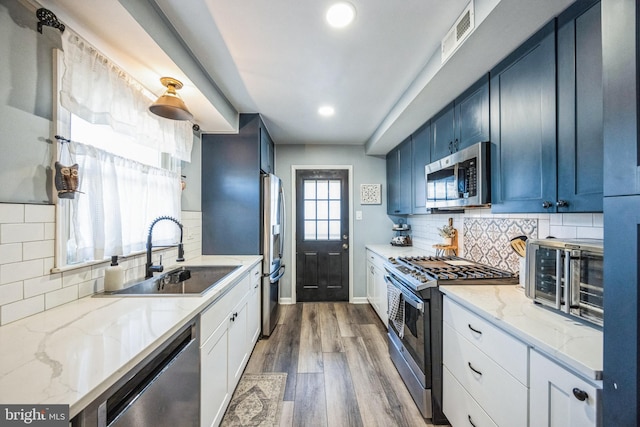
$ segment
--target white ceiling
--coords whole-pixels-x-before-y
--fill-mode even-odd
[[[161,89],[149,85],[167,72],[188,83],[181,94],[205,132],[228,132],[238,125],[229,116],[228,111],[261,113],[276,144],[364,144],[368,154],[384,154],[495,65],[530,35],[575,0],[475,0],[476,29],[449,61],[442,65],[440,59],[440,41],[470,0],[348,0],[356,7],[356,18],[351,26],[338,30],[330,28],[324,20],[325,11],[335,0],[147,0],[156,6],[195,59],[207,79],[195,78],[193,69],[185,70],[175,48],[158,34],[159,24],[144,22],[136,10],[143,0],[42,0],[54,13],[104,40],[116,57],[129,58],[134,76],[147,76],[143,83],[157,94]],[[333,104],[336,114],[328,118],[319,116],[316,109],[323,104]],[[114,20],[105,22],[108,10],[119,12]],[[201,97],[210,105],[200,106]],[[210,82],[216,83],[214,89],[208,88]]]

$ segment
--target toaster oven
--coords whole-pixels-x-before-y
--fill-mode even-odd
[[[603,241],[595,239],[573,239],[569,240],[553,239],[541,239],[527,241],[526,264],[526,295],[535,302],[568,315],[577,317],[597,325],[603,326],[604,311],[603,306],[604,291],[603,270]]]

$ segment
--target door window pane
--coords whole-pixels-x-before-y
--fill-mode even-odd
[[[341,180],[304,180],[304,240],[340,240],[341,236]]]

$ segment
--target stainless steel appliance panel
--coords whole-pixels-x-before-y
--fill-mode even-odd
[[[266,174],[262,176],[263,188],[262,194],[263,202],[263,262],[262,301],[262,332],[263,336],[269,336],[277,323],[280,309],[279,302],[279,282],[285,271],[285,267],[282,261],[285,238],[284,232],[285,228],[285,202],[281,179],[273,174]]]
[[[467,206],[481,206],[490,203],[490,166],[488,142],[481,142],[473,145],[425,166],[426,194],[426,208],[457,208]]]
[[[592,239],[541,239],[529,241],[527,245],[527,268],[526,295],[537,303],[565,314],[577,317],[602,326],[604,317],[603,302],[604,295],[603,264],[604,253],[602,240]]]

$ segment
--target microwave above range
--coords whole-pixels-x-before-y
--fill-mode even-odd
[[[477,206],[483,206],[490,203],[490,162],[489,158],[490,148],[489,142],[480,142],[425,166],[426,193],[426,208],[455,208]]]
[[[535,302],[568,315],[577,317],[597,325],[603,325],[604,311],[603,299],[604,295],[603,266],[603,241],[598,239],[542,239],[527,241],[526,264],[526,295]]]

